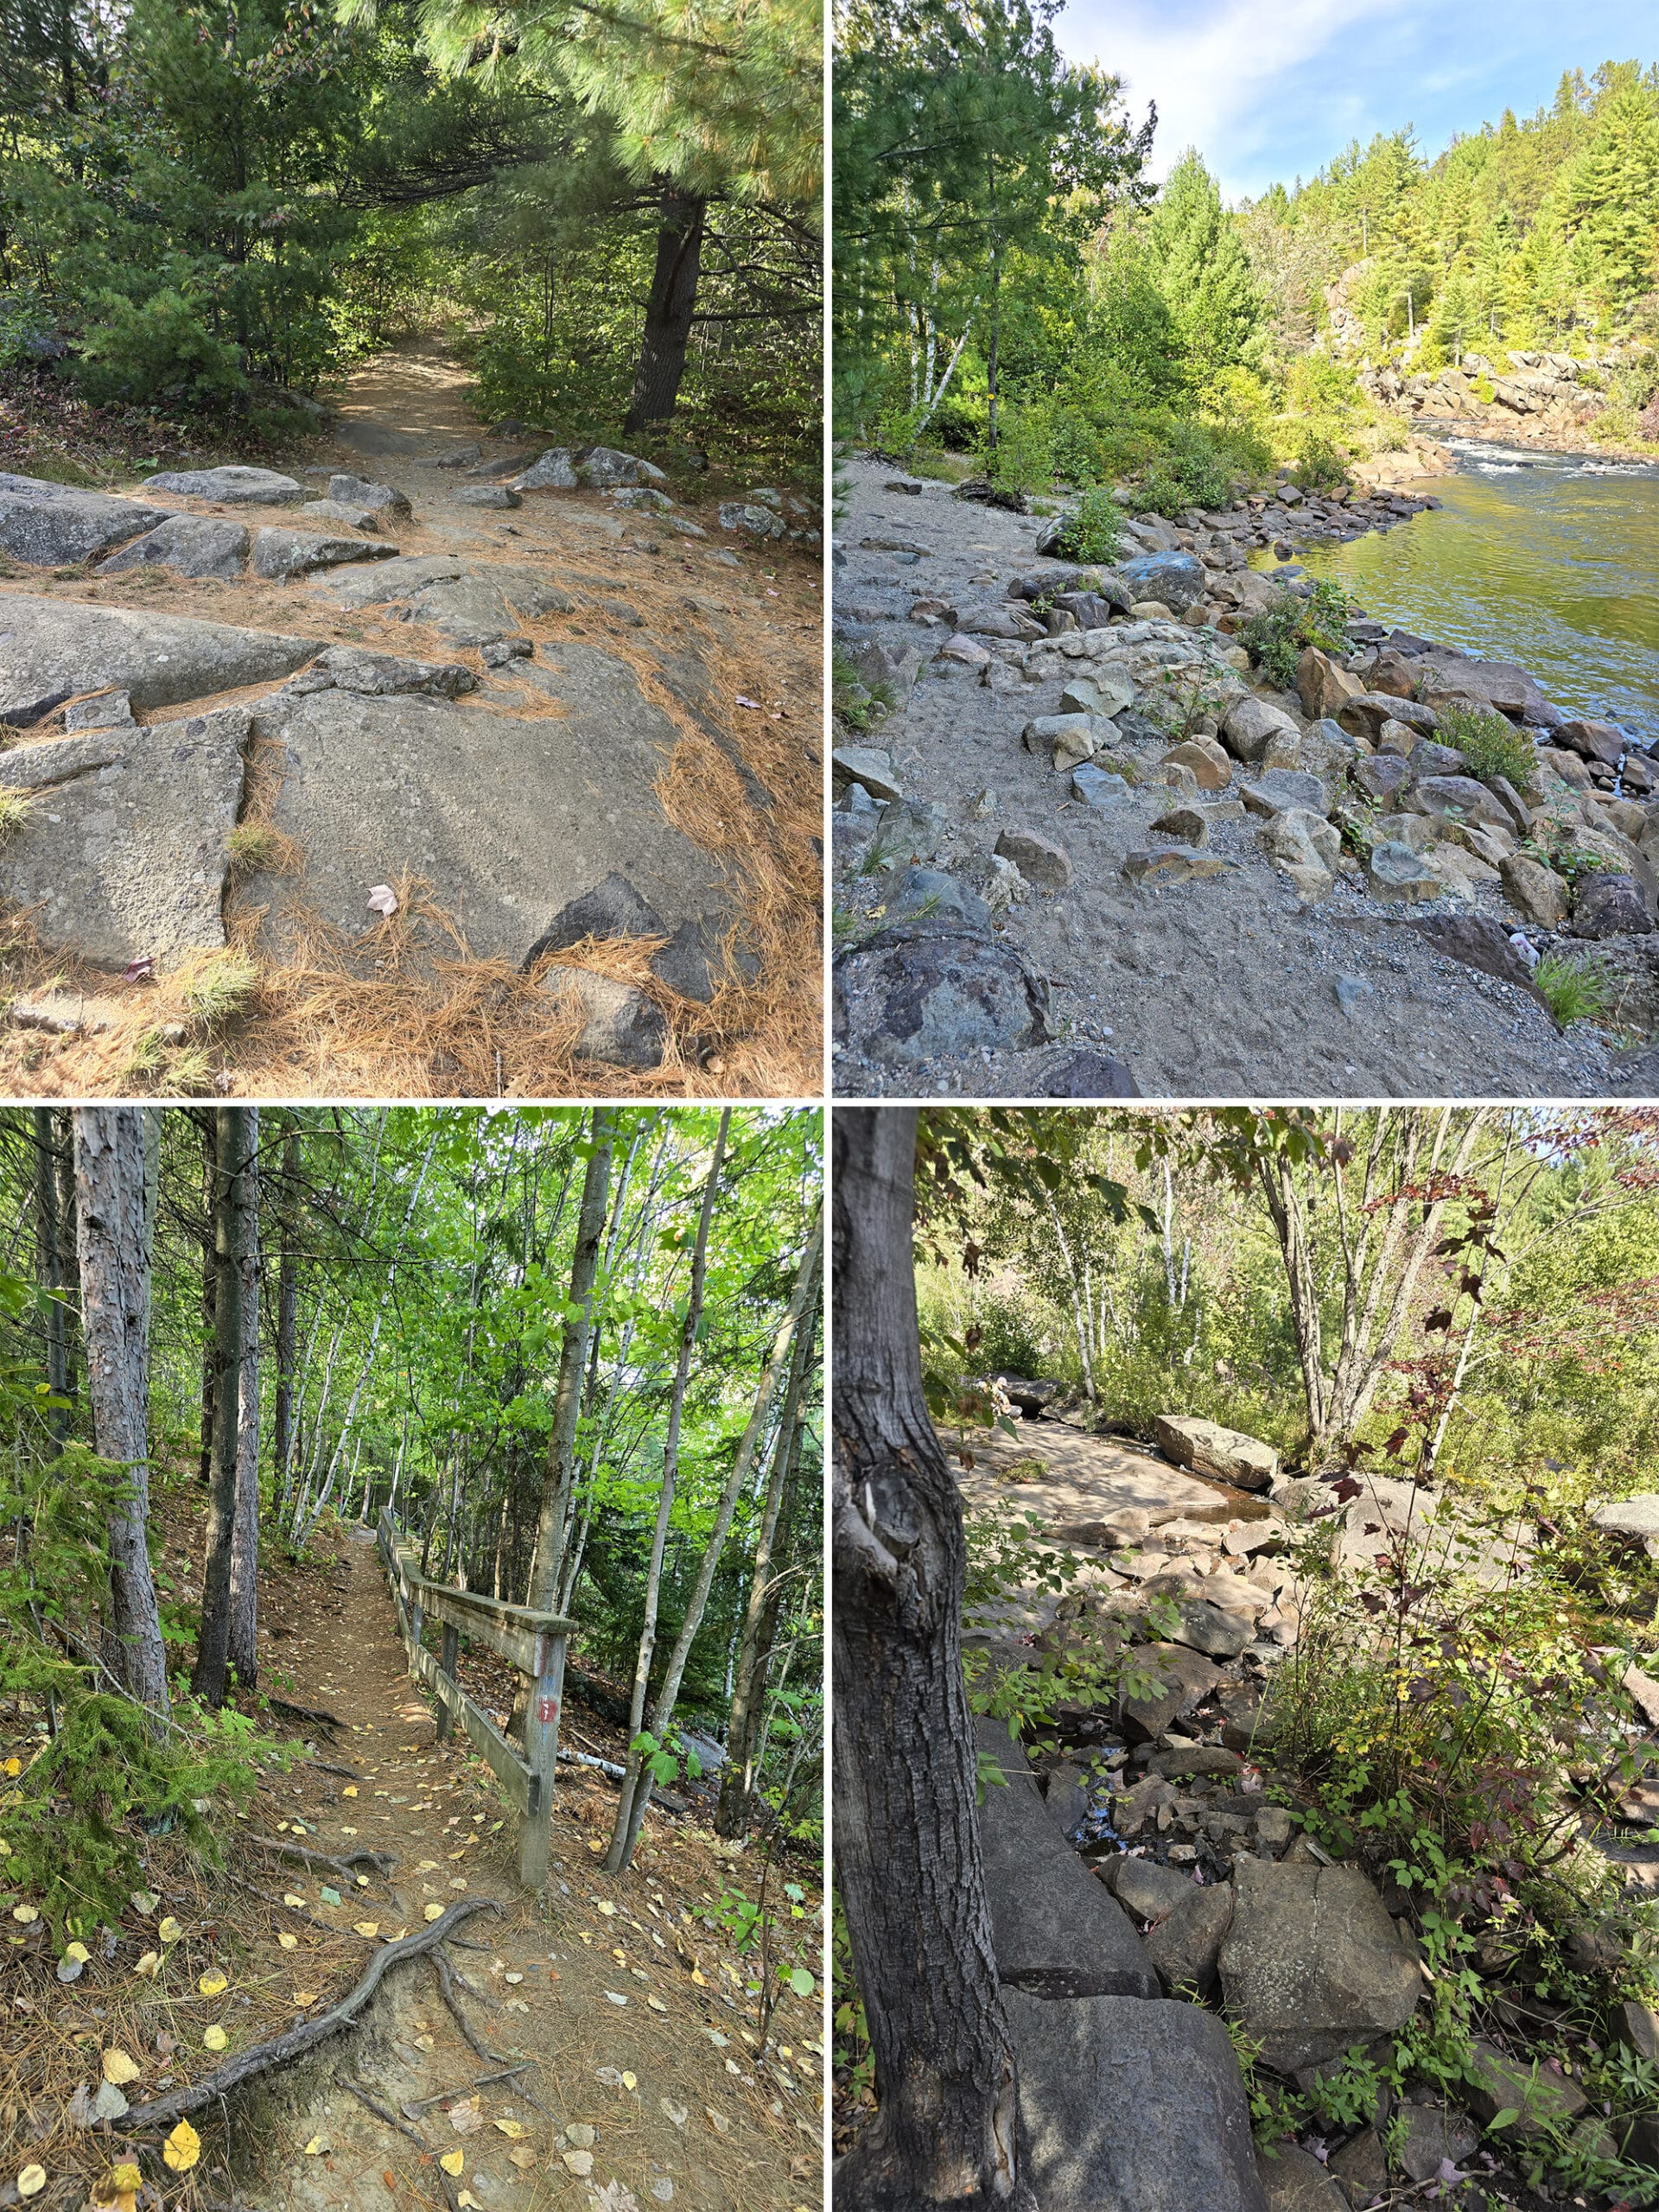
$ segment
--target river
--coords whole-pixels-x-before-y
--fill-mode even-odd
[[[1453,435],[1447,442],[1459,458],[1455,474],[1408,486],[1445,503],[1389,531],[1298,553],[1310,575],[1340,577],[1369,615],[1488,658],[1513,661],[1529,670],[1554,703],[1592,717],[1610,720],[1647,739],[1659,738],[1659,467],[1518,451]]]

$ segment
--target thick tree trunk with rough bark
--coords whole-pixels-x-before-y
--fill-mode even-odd
[[[588,1157],[568,1303],[580,1309],[580,1319],[566,1325],[563,1336],[552,1427],[527,1603],[531,1609],[550,1610],[558,1587],[569,1515],[575,1464],[575,1441],[585,1367],[593,1294],[605,1224],[615,1118],[613,1109],[594,1108]]]
[[[149,1279],[151,1254],[146,1232],[144,1110],[135,1107],[89,1107],[74,1109],[74,1176],[83,1317],[95,1446],[100,1456],[125,1466],[131,1496],[110,1518],[111,1605],[108,1645],[122,1685],[132,1696],[163,1715],[168,1708],[165,1654],[147,1545]]]
[[[978,1838],[976,1751],[959,1650],[965,1554],[959,1496],[927,1414],[921,1383],[912,1252],[915,1110],[838,1108],[834,1135],[835,1393],[832,1496],[834,1745],[836,1870],[873,2045],[878,2111],[836,2171],[836,2212],[876,2208],[1001,2207],[1028,2199],[1020,2177],[1015,2058],[995,1973]]]
[[[258,1109],[247,1109],[247,1165],[240,1207],[242,1227],[238,1260],[240,1329],[234,1506],[232,1545],[228,1656],[239,1685],[249,1689],[256,1686],[257,1673],[258,1458],[260,1411],[259,1338],[259,1261],[257,1205]]]
[[[661,198],[656,259],[626,429],[633,433],[672,416],[677,399],[696,307],[708,202],[700,197],[668,187]]]
[[[248,1222],[245,1196],[250,1178],[249,1109],[214,1109],[213,1276],[215,1388],[212,1435],[212,1459],[200,1625],[192,1687],[197,1696],[213,1707],[222,1706],[226,1696],[231,1608],[232,1560],[236,1506],[242,1345],[242,1289]]]

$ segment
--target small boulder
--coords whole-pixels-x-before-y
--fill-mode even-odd
[[[1614,724],[1599,721],[1577,719],[1562,723],[1553,733],[1553,742],[1558,747],[1567,747],[1586,760],[1598,760],[1608,766],[1617,768],[1626,750],[1628,741],[1623,730]]]
[[[1318,777],[1300,770],[1278,767],[1268,769],[1242,787],[1240,796],[1248,812],[1267,818],[1291,810],[1310,811],[1322,818],[1329,810],[1330,800],[1325,786]]]
[[[1161,1919],[1195,1892],[1191,1878],[1152,1859],[1125,1853],[1103,1859],[1096,1871],[1107,1888],[1127,1910],[1145,1923]]]
[[[167,510],[46,480],[0,473],[0,551],[35,566],[58,566],[85,561],[164,522]]]
[[[1484,2127],[1490,2127],[1500,2112],[1513,2112],[1517,2115],[1497,2133],[1511,2140],[1525,2140],[1541,2135],[1550,2127],[1577,2118],[1587,2108],[1587,2096],[1575,2082],[1548,2067],[1511,2057],[1490,2043],[1477,2039],[1465,2091],[1470,2108]]]
[[[397,549],[394,544],[370,540],[316,536],[289,530],[267,527],[258,530],[254,536],[250,561],[251,573],[269,580],[280,581],[345,563],[382,559],[397,556]]]
[[[940,922],[916,922],[893,926],[838,956],[835,973],[837,1033],[851,1048],[895,1066],[990,1049],[1023,1049],[1047,1043],[1047,984],[1025,964],[1014,947],[988,940],[976,931]]]
[[[1350,2200],[1321,2162],[1293,2143],[1282,2142],[1265,2149],[1259,2154],[1258,2170],[1264,2191],[1266,2212],[1348,2212]]]
[[[543,489],[578,489],[578,480],[569,449],[552,448],[545,452],[525,471],[512,480],[511,488],[519,491]]]
[[[305,487],[292,476],[262,467],[232,465],[200,471],[162,472],[148,479],[148,488],[223,504],[298,505],[308,497]]]
[[[99,573],[119,573],[142,565],[163,565],[185,576],[229,579],[241,575],[247,565],[251,535],[245,526],[226,518],[176,514],[99,563]]]
[[[1599,870],[1581,879],[1577,886],[1570,927],[1572,935],[1588,939],[1650,933],[1653,927],[1640,886],[1633,876]]]
[[[995,850],[1000,855],[1013,861],[1027,880],[1049,889],[1065,889],[1071,882],[1071,872],[1069,859],[1060,846],[1031,830],[1011,826],[999,834]]]
[[[1372,846],[1365,861],[1368,884],[1375,896],[1397,903],[1428,902],[1442,895],[1446,887],[1433,868],[1406,843],[1383,839]]]
[[[1395,807],[1412,779],[1412,770],[1408,761],[1395,753],[1378,753],[1358,760],[1352,772],[1352,781],[1359,791],[1386,808]]]
[[[1493,824],[1506,830],[1510,823],[1500,803],[1478,780],[1464,775],[1419,775],[1412,786],[1411,803],[1416,810],[1443,816],[1454,815],[1462,821]]]
[[[346,473],[332,473],[327,480],[328,500],[374,513],[407,519],[412,512],[410,499],[401,490]]]
[[[1192,772],[1201,790],[1214,792],[1226,789],[1232,779],[1232,764],[1223,747],[1213,738],[1199,737],[1181,741],[1161,757],[1166,764],[1183,765]]]
[[[1279,1456],[1274,1448],[1252,1437],[1198,1417],[1160,1414],[1154,1420],[1154,1439],[1160,1451],[1177,1465],[1244,1490],[1257,1491],[1268,1490],[1279,1472]]]
[[[1179,614],[1204,597],[1207,581],[1203,565],[1194,555],[1178,551],[1152,553],[1119,564],[1116,573],[1135,607],[1152,601]]]
[[[1218,1964],[1227,2005],[1273,2070],[1287,2075],[1339,2056],[1351,2045],[1398,2031],[1411,2017],[1426,1986],[1378,1894],[1363,1872],[1352,1866],[1240,1859],[1236,1862],[1236,1904]]]
[[[1151,833],[1167,836],[1180,843],[1195,848],[1203,848],[1209,843],[1211,823],[1198,807],[1188,805],[1173,808],[1153,821],[1150,826]]]
[[[1139,1647],[1138,1655],[1156,1675],[1159,1686],[1142,1697],[1124,1698],[1121,1708],[1123,1728],[1134,1741],[1154,1741],[1176,1719],[1189,1713],[1219,1686],[1224,1679],[1221,1670],[1196,1651],[1173,1643],[1159,1643]]]
[[[1312,720],[1338,717],[1343,707],[1363,694],[1364,687],[1358,678],[1342,668],[1316,647],[1309,646],[1302,652],[1296,672],[1296,686],[1306,714]]]
[[[1566,886],[1551,868],[1525,854],[1516,853],[1504,856],[1498,868],[1503,890],[1523,919],[1536,927],[1551,931],[1560,928],[1568,915]]]
[[[832,767],[838,779],[860,784],[874,798],[896,800],[903,797],[902,788],[896,777],[892,754],[877,748],[862,746],[849,746],[837,748],[832,755]]]
[[[1156,851],[1140,850],[1128,853],[1122,865],[1125,879],[1144,887],[1157,889],[1222,874],[1225,870],[1225,862],[1217,855],[1183,848],[1166,848]]]
[[[1122,777],[1090,765],[1084,765],[1073,769],[1070,787],[1071,795],[1092,808],[1103,810],[1122,803],[1129,798],[1131,787]]]
[[[650,461],[619,450],[595,445],[575,471],[582,482],[597,488],[620,485],[659,484],[666,481],[665,472]]]
[[[521,493],[507,486],[480,484],[462,486],[453,496],[455,503],[479,508],[504,510],[517,509],[523,505]]]
[[[1273,733],[1284,730],[1297,737],[1300,734],[1297,724],[1287,713],[1250,694],[1233,702],[1223,721],[1223,735],[1228,748],[1237,760],[1250,763],[1259,759]]]
[[[1597,1506],[1588,1515],[1592,1525],[1605,1533],[1659,1546],[1659,1494],[1646,1493]]]

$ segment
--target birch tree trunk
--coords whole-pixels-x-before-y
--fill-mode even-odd
[[[644,1616],[631,1695],[626,1770],[612,1836],[603,1865],[613,1874],[625,1863],[629,1847],[628,1815],[645,1753],[632,1747],[642,1730],[658,1624],[663,1563],[677,1480],[683,1410],[692,1351],[700,1329],[704,1300],[708,1237],[730,1120],[729,1109],[721,1112],[702,1195],[674,1381],[671,1389],[658,1508],[645,1581]]]
[[[213,1271],[214,1389],[210,1486],[200,1624],[192,1688],[204,1704],[221,1707],[226,1696],[230,1630],[232,1546],[236,1516],[241,1362],[243,1345],[242,1297],[249,1212],[245,1196],[249,1173],[249,1108],[214,1109]]]
[[[147,1544],[148,1506],[149,1333],[150,1251],[145,1235],[145,1131],[143,1109],[133,1107],[85,1107],[74,1110],[73,1147],[79,1271],[95,1446],[99,1454],[127,1469],[130,1497],[110,1517],[111,1643],[119,1679],[130,1694],[162,1716],[168,1711],[165,1656]]]
[[[721,1496],[713,1528],[701,1562],[683,1619],[651,1713],[650,1732],[663,1743],[672,1719],[684,1670],[703,1615],[739,1495],[745,1485],[810,1298],[817,1292],[822,1250],[823,1223],[821,1208],[814,1217],[789,1306],[774,1338],[747,1424]],[[624,1785],[619,1821],[626,1815],[626,1844],[611,1871],[623,1871],[630,1863],[654,1783],[650,1767],[641,1762]]]
[[[231,1559],[229,1662],[241,1687],[253,1688],[257,1675],[258,1459],[260,1417],[258,1191],[258,1109],[250,1106],[247,1112],[247,1156],[242,1205],[245,1225],[238,1260],[238,1308],[241,1325],[238,1376],[238,1408],[233,1522]]]
[[[836,2212],[1015,2206],[1031,2201],[1021,2178],[1015,2056],[995,1967],[976,1816],[976,1753],[961,1661],[960,1625],[966,1562],[960,1498],[926,1410],[921,1381],[912,1249],[916,1109],[836,1108],[834,1131],[835,1429],[832,1484],[835,1833],[836,1874],[873,2046],[878,2109],[836,2171]]]
[[[576,1320],[566,1323],[562,1339],[553,1422],[527,1601],[531,1610],[550,1610],[560,1580],[575,1471],[575,1441],[585,1367],[594,1289],[605,1221],[615,1118],[613,1109],[594,1107],[571,1274],[569,1304],[579,1310]]]

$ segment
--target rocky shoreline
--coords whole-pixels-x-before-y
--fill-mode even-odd
[[[1632,734],[1554,706],[1529,672],[1353,615],[1338,651],[1303,650],[1292,690],[1279,690],[1234,640],[1251,619],[1313,588],[1296,574],[1277,580],[1249,566],[1252,557],[1397,525],[1437,502],[1396,493],[1313,497],[1286,483],[1225,511],[1125,518],[1129,555],[1103,569],[1054,558],[1065,518],[1025,528],[1030,556],[1014,566],[970,565],[963,589],[942,590],[942,556],[993,550],[947,543],[994,524],[985,509],[958,524],[933,486],[931,542],[849,528],[836,553],[838,648],[885,720],[840,732],[835,837],[842,945],[837,965],[838,1088],[989,1090],[987,1069],[1040,1095],[1052,1079],[1076,1096],[1162,1089],[1169,1077],[1115,1050],[1074,1068],[1031,1056],[1058,1038],[1092,1047],[1086,1015],[1054,1021],[1056,993],[1078,989],[1053,947],[1022,944],[1046,899],[1116,907],[1119,935],[1162,890],[1199,902],[1262,862],[1319,922],[1407,924],[1449,959],[1534,1000],[1540,959],[1596,946],[1613,982],[1627,1046],[1652,1027],[1659,887],[1659,765]],[[946,793],[901,771],[897,753],[914,729],[932,770],[950,766],[948,728],[978,753],[995,726],[1047,768],[1038,785],[1022,766],[1022,818],[1008,819],[992,773],[953,823]],[[1620,1066],[1605,1050],[1597,1066],[1516,1069],[1499,1095],[1527,1096],[1651,1077],[1638,1056]],[[1469,712],[1494,716],[1519,740],[1507,776],[1484,772],[1448,741]],[[863,505],[895,493],[920,519],[911,486],[865,465]],[[1364,972],[1333,979],[1342,1013],[1385,988]],[[1083,877],[1070,829],[1115,824]],[[887,575],[848,575],[855,555],[885,555]],[[1109,961],[1114,932],[1103,925],[1095,940]],[[948,685],[956,711],[930,714]]]

